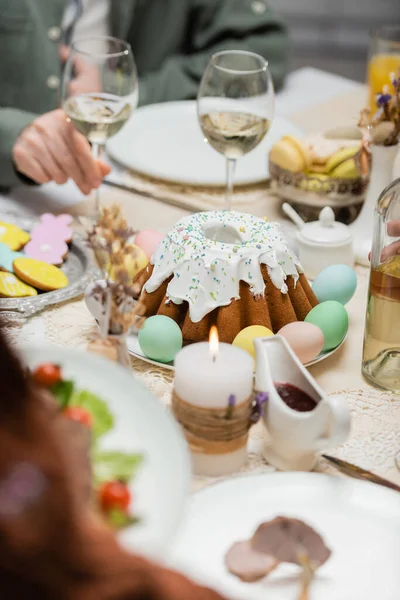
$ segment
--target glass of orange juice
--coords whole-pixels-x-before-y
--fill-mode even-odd
[[[390,83],[390,73],[394,72],[398,73],[400,66],[400,25],[388,25],[380,28],[372,33],[368,69],[369,101],[370,108],[373,113],[377,111],[376,100],[376,95],[382,91],[383,86]]]

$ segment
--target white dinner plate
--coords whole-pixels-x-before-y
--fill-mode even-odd
[[[193,496],[180,533],[169,554],[171,564],[197,580],[212,586],[229,597],[245,600],[297,600],[300,591],[298,568],[292,565],[280,565],[274,573],[257,583],[243,583],[228,573],[224,565],[224,555],[233,542],[250,537],[260,523],[278,516],[300,518],[319,532],[332,552],[332,556],[317,572],[310,593],[310,600],[395,600],[399,599],[400,579],[399,559],[400,555],[400,497],[398,493],[370,483],[319,474],[281,473],[237,477],[211,486]]]
[[[138,334],[130,334],[127,339],[127,346],[130,353],[134,356],[150,364],[163,367],[169,370],[174,370],[174,362],[166,363],[162,363],[158,361],[153,360],[149,358],[144,355],[139,344],[138,338]],[[316,364],[325,360],[337,352],[343,345],[347,339],[347,335],[343,340],[337,347],[332,350],[322,353],[316,358],[305,365],[306,367],[310,367]]]
[[[65,378],[74,380],[79,388],[91,391],[106,401],[115,419],[114,429],[101,439],[101,447],[105,449],[144,453],[144,462],[131,484],[134,497],[133,510],[141,519],[141,523],[123,530],[120,535],[121,543],[128,549],[156,556],[163,552],[175,533],[181,519],[190,483],[190,462],[186,443],[176,422],[151,392],[136,381],[130,372],[117,364],[97,356],[77,350],[48,345],[32,345],[21,348],[23,360],[31,369],[43,362],[53,362],[61,365]]]
[[[196,101],[156,104],[138,109],[131,119],[119,133],[108,141],[107,150],[111,158],[124,166],[148,176],[169,181],[202,186],[225,186],[225,159],[206,143],[198,122]],[[268,154],[272,145],[284,135],[301,135],[300,130],[284,118],[276,117],[269,132],[261,144],[249,154],[238,161],[235,179],[236,185],[256,183],[268,179]]]

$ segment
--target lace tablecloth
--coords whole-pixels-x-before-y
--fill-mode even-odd
[[[352,430],[349,440],[345,445],[330,452],[332,454],[368,469],[399,483],[400,475],[395,466],[395,454],[400,451],[400,398],[375,390],[363,381],[360,374],[361,354],[368,270],[359,268],[358,273],[358,289],[355,297],[348,306],[350,318],[350,328],[348,338],[343,348],[330,358],[312,368],[311,372],[323,388],[330,394],[338,394],[344,397],[350,406],[352,417]],[[21,327],[20,323],[10,323],[8,330],[13,343],[31,343],[37,341],[46,341],[58,345],[85,348],[96,332],[96,323],[88,311],[83,300],[69,302],[48,310],[44,313],[33,318]],[[168,407],[173,385],[173,372],[149,364],[132,357],[132,367],[136,378],[147,387]],[[266,463],[262,455],[263,427],[259,424],[251,429],[249,445],[249,459],[244,471],[266,472],[275,470]],[[336,473],[322,459],[317,468],[320,471]],[[194,489],[207,484],[210,480],[203,478],[196,478],[193,484]]]
[[[368,279],[368,269],[358,268],[358,288],[355,296],[347,307],[350,319],[349,335],[343,347],[328,359],[312,367],[311,372],[323,389],[329,394],[339,394],[347,399],[352,413],[352,430],[348,443],[330,453],[378,473],[400,484],[400,474],[395,465],[395,456],[400,450],[400,398],[376,390],[368,386],[361,376],[361,360]],[[134,181],[138,193],[128,193],[115,189],[104,192],[103,199],[104,203],[117,202],[122,204],[127,219],[134,229],[169,228],[189,210],[224,208],[222,195],[209,190],[202,191],[161,184],[141,178]],[[25,323],[10,323],[8,330],[13,342],[47,341],[55,344],[76,347],[85,347],[96,331],[96,326],[83,301],[79,300],[51,309]],[[308,132],[321,131],[327,127],[357,120],[360,109],[364,102],[363,89],[322,104],[317,111],[309,109],[292,116],[293,122]],[[274,220],[282,218],[277,199],[270,195],[265,185],[244,188],[235,195],[235,207]],[[173,382],[173,374],[165,369],[150,366],[137,359],[132,359],[132,365],[136,378],[150,389],[165,405],[169,405]],[[260,424],[252,428],[250,437],[248,462],[244,471],[269,471],[273,470],[264,460],[261,453],[263,430]],[[40,199],[31,202],[23,208],[31,215],[39,205]],[[75,206],[72,211],[77,215],[86,214],[88,203]],[[139,193],[163,197],[167,204],[150,197],[145,197]],[[18,208],[6,199],[5,209],[13,211]],[[195,487],[206,484],[208,480],[196,478]],[[329,471],[329,467],[321,461],[317,470]],[[290,226],[284,223],[285,234],[290,235]]]

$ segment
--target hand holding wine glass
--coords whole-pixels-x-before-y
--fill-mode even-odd
[[[270,127],[274,112],[274,89],[267,62],[259,55],[243,51],[225,51],[213,55],[203,76],[197,99],[199,121],[206,140],[215,150],[226,157],[227,171],[227,183],[226,187],[227,209],[231,210],[234,175],[237,159],[253,150],[264,138]]]
[[[99,160],[94,160],[87,140],[66,121],[65,114],[61,108],[39,116],[28,126],[22,130],[13,147],[12,156],[15,167],[17,171],[40,185],[52,181],[63,185],[68,179],[72,179],[84,194],[89,194],[91,190],[99,187],[103,178],[109,173],[110,169],[106,164]]]
[[[138,85],[136,68],[131,49],[129,44],[116,38],[109,37],[101,38],[107,48],[106,52],[99,52],[96,48],[99,38],[94,37],[78,40],[73,43],[65,66],[63,82],[63,108],[74,127],[88,139],[92,146],[93,156],[99,158],[107,140],[118,132],[128,120],[138,103]],[[100,201],[98,191],[96,197],[96,214],[100,212]]]

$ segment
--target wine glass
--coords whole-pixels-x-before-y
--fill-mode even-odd
[[[138,83],[136,67],[131,48],[127,42],[108,36],[95,36],[76,40],[73,44],[64,71],[62,93],[63,108],[74,127],[86,137],[91,144],[94,158],[99,158],[108,139],[120,131],[132,114],[138,103]],[[100,212],[100,192],[97,188],[95,196],[96,218]]]
[[[212,55],[201,82],[197,100],[198,116],[205,139],[215,150],[226,157],[226,201],[228,210],[231,210],[233,189],[233,183],[237,159],[253,150],[263,139],[270,127],[274,112],[274,89],[267,61],[257,54],[244,51],[224,51]]]

